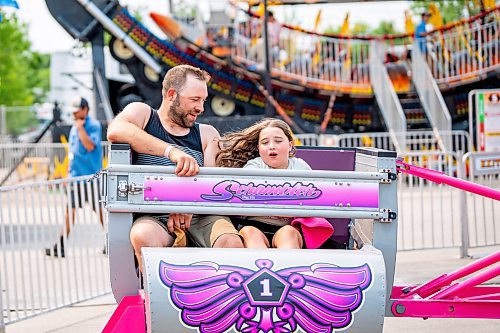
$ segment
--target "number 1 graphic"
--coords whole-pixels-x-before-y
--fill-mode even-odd
[[[260,296],[266,296],[268,297],[273,296],[271,292],[270,291],[270,284],[269,279],[265,279],[261,281],[260,280],[260,285],[261,284],[263,288],[262,287],[262,291],[260,294]]]

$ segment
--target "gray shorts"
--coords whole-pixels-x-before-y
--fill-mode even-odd
[[[227,234],[233,234],[240,237],[238,232],[231,222],[229,218],[224,216],[210,215],[193,215],[190,227],[187,233],[194,242],[196,246],[203,247],[213,247],[213,245],[220,236]],[[168,214],[159,214],[157,215],[153,214],[151,215],[143,215],[134,221],[134,223],[143,219],[151,219],[157,223],[168,233],[167,225],[168,219]]]

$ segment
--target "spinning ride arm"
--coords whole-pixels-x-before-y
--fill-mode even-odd
[[[456,188],[496,200],[500,200],[500,191],[492,188],[446,175],[441,172],[413,165],[406,163],[401,160],[397,160],[396,165],[398,171],[404,173],[416,176],[416,177],[423,178],[438,184],[442,184],[443,183]]]

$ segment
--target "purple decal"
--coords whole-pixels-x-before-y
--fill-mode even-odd
[[[169,177],[160,180],[146,179],[144,183],[145,188],[144,199],[159,202],[242,203],[249,205],[263,205],[267,204],[286,205],[297,205],[321,207],[328,207],[377,208],[379,199],[379,183],[316,181],[307,183],[279,180],[271,180],[267,181],[254,179],[242,178],[227,180],[189,177]]]
[[[323,193],[312,184],[305,185],[300,182],[298,182],[293,185],[287,182],[282,185],[276,185],[264,184],[256,185],[251,182],[247,184],[242,184],[237,181],[231,180],[226,180],[216,184],[212,190],[215,195],[210,195],[202,194],[201,197],[206,200],[213,201],[227,201],[234,196],[243,201],[295,200],[302,199],[313,199],[318,197]]]
[[[329,264],[314,264],[308,267],[294,267],[273,271],[273,261],[265,259],[256,260],[257,271],[235,266],[218,265],[212,262],[203,262],[186,265],[175,265],[160,261],[159,270],[160,279],[170,290],[170,297],[173,303],[181,312],[182,321],[187,325],[196,328],[202,333],[231,331],[254,333],[277,333],[294,332],[299,328],[307,332],[329,333],[336,329],[346,328],[351,322],[353,318],[352,312],[360,307],[365,292],[372,282],[372,272],[367,264],[357,267],[340,267]]]

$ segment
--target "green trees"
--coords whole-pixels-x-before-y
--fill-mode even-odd
[[[44,101],[46,92],[49,90],[49,76],[50,56],[31,51],[31,44],[28,39],[27,26],[19,21],[16,15],[13,14],[9,16],[4,15],[4,19],[0,23],[0,105],[9,106],[28,106]],[[19,134],[24,128],[34,125],[34,116],[32,112],[18,112],[8,112],[6,119],[8,132],[15,135]]]
[[[29,53],[30,43],[27,37],[27,30],[26,26],[19,23],[16,15],[4,18],[0,25],[0,105],[30,105],[33,101],[33,96],[30,90],[29,79],[30,68],[29,65],[31,57]]]
[[[441,0],[427,1],[419,0],[417,1],[412,1],[411,4],[412,11],[417,14],[419,14],[427,10],[431,4],[435,5],[438,9],[443,19],[444,24],[452,22],[459,20],[465,16],[469,17],[477,14],[481,11],[481,7],[484,1],[485,0]]]

